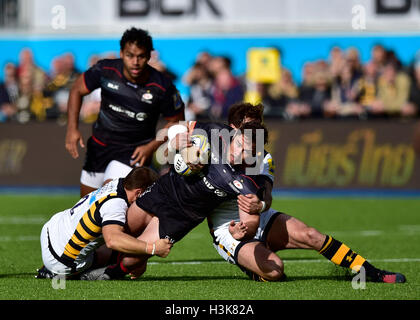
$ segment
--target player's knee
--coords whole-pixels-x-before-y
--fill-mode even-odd
[[[283,260],[278,259],[277,261],[270,263],[270,266],[268,266],[269,271],[265,271],[263,275],[264,280],[269,281],[279,281],[283,279],[284,273],[284,265],[282,261]]]

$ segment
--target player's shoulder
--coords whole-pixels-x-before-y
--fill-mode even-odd
[[[118,58],[114,59],[110,59],[106,58],[107,59],[102,59],[97,62],[99,64],[104,67],[108,66],[109,67],[119,67],[123,65],[122,59]]]
[[[194,121],[189,123],[190,131],[192,131],[194,135],[194,133],[200,131],[198,130],[203,130],[207,132],[211,132],[213,130],[220,132],[223,130],[223,131],[230,132],[234,129],[233,128],[223,123],[215,122],[208,122]]]
[[[102,192],[99,193],[99,200],[98,205],[100,205],[102,210],[105,208],[105,211],[121,210],[125,210],[128,208],[129,204],[125,190],[123,186],[124,178],[116,178],[102,187]]]
[[[256,194],[260,188],[260,187],[253,178],[247,175],[243,172],[234,168],[228,164],[209,164],[207,176],[218,186],[221,187],[225,190],[231,191],[235,194]]]
[[[95,71],[100,72],[103,74],[108,74],[106,73],[114,74],[118,75],[118,77],[122,78],[123,63],[121,59],[100,59],[96,64],[91,67],[91,69]]]
[[[93,192],[92,192],[91,196],[95,199],[95,201],[99,200],[100,202],[107,201],[115,199],[120,199],[128,203],[127,197],[123,184],[124,179],[122,178],[117,178],[113,180],[112,180],[100,188]]]
[[[149,65],[148,66],[150,73],[150,75],[148,80],[146,84],[146,86],[151,87],[155,87],[165,92],[175,86],[174,85],[172,81],[172,80],[163,73],[159,71],[153,67]]]

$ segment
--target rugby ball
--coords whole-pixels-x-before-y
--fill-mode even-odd
[[[202,135],[192,135],[191,138],[192,146],[183,149],[175,155],[174,160],[174,168],[177,173],[181,175],[186,176],[197,173],[200,170],[193,170],[188,164],[207,164],[209,159],[210,153],[210,145],[206,136]]]

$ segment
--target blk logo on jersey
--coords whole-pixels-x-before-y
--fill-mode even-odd
[[[111,83],[113,82],[108,82],[107,85],[107,87],[114,90],[118,90],[119,89],[119,85],[117,84]]]

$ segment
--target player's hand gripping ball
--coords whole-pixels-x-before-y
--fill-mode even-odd
[[[177,153],[174,158],[174,167],[176,172],[181,175],[186,176],[198,173],[201,170],[193,169],[194,165],[202,164],[203,165],[208,164],[210,153],[210,144],[206,136],[202,135],[192,135],[191,138],[192,146],[184,148]]]

